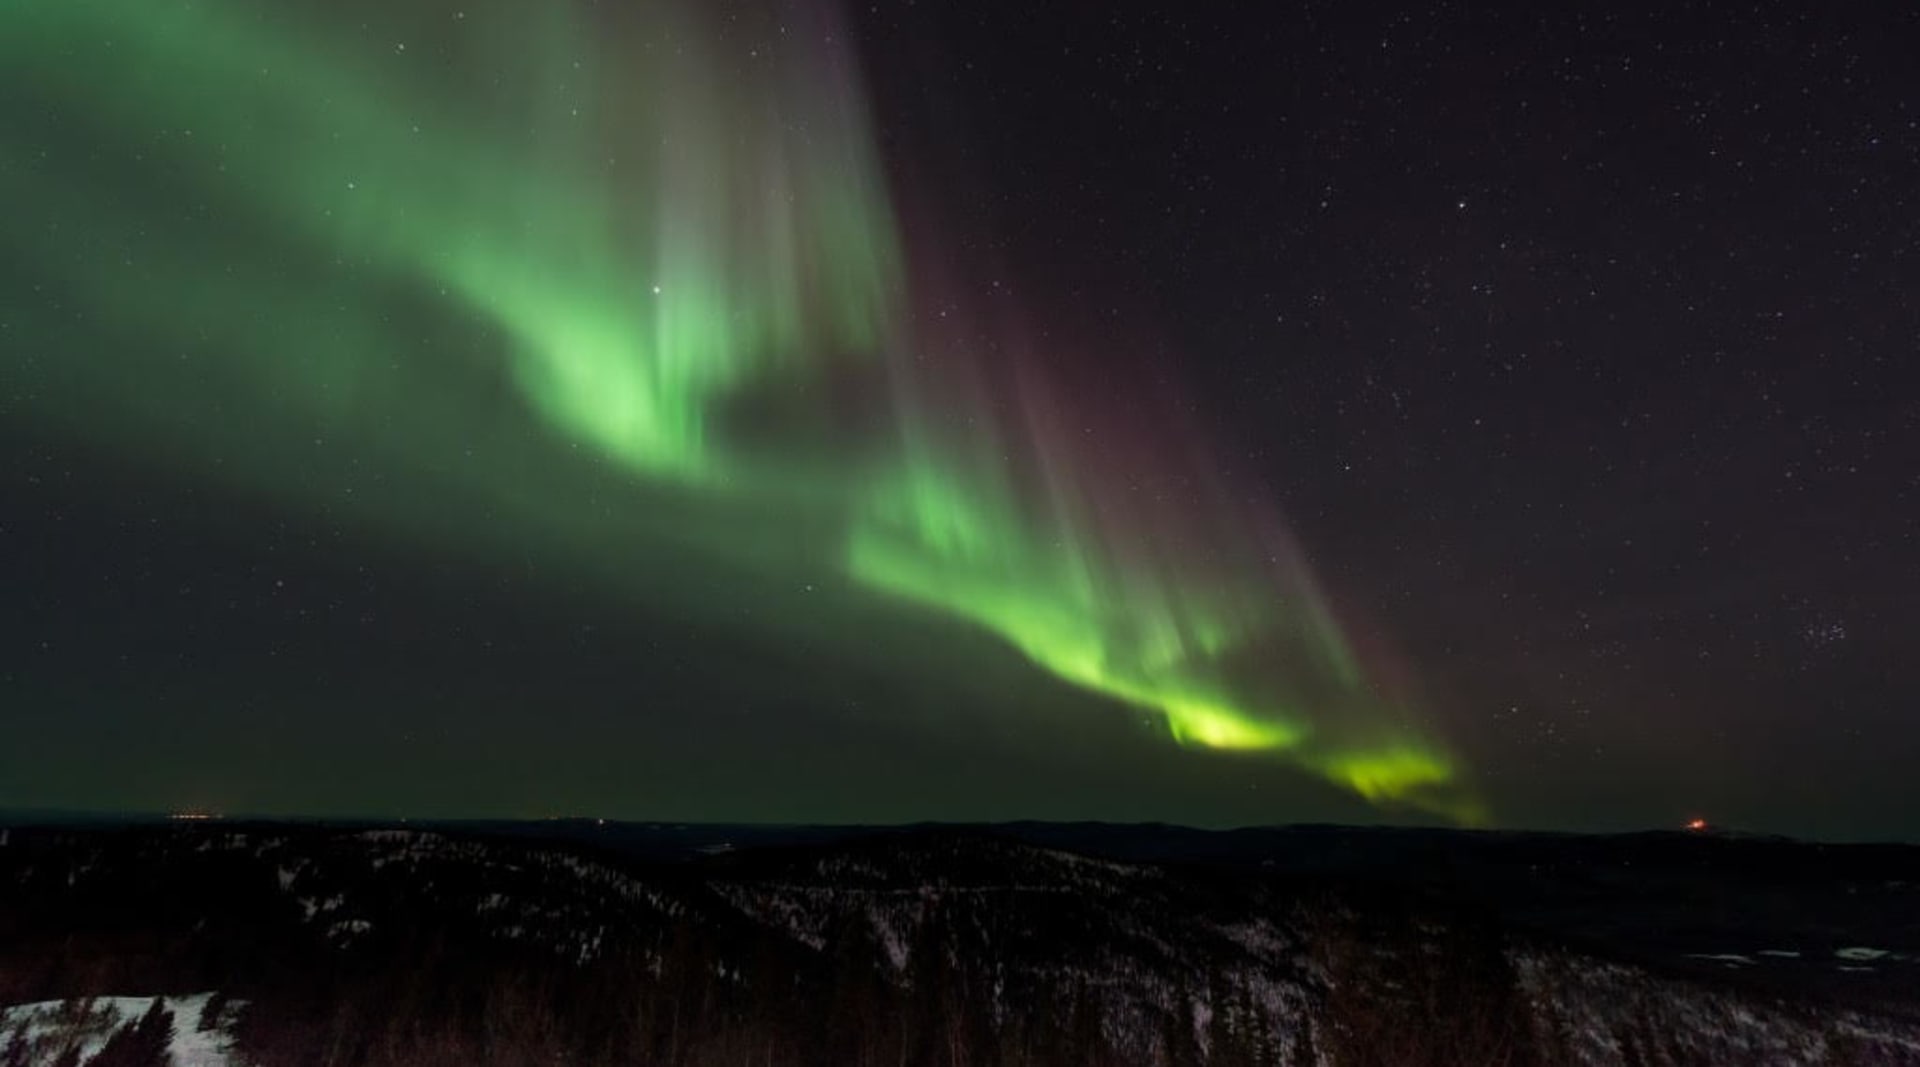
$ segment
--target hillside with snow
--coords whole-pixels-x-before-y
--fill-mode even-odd
[[[150,1063],[159,1058],[172,1067],[238,1067],[246,1061],[233,1052],[232,1024],[244,1007],[215,992],[180,996],[146,997],[79,997],[25,1004],[0,1009],[0,1064],[12,1067],[69,1061],[83,1063]],[[150,1036],[149,1047],[139,1047]]]
[[[1168,830],[1122,845],[1106,831],[1023,828],[845,833],[557,831],[207,824],[10,830],[0,845],[0,1066],[92,1062],[138,1031],[176,1067],[326,1063],[991,1064],[1291,1065],[1402,1064],[1920,1064],[1920,954],[1900,920],[1912,850],[1841,854],[1813,881],[1796,855],[1681,842],[1383,835],[1364,831],[1190,839]],[[1734,921],[1756,891],[1771,909]],[[1851,912],[1824,913],[1829,897],[1856,902]]]

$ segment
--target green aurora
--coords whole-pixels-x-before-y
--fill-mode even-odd
[[[898,611],[928,612],[993,633],[1051,676],[1158,717],[1173,740],[1197,748],[1273,754],[1376,801],[1478,819],[1454,761],[1354,657],[1304,564],[1273,525],[1218,487],[1167,495],[1140,487],[1204,483],[1184,441],[1097,453],[1063,432],[1080,414],[1045,385],[1047,354],[1008,336],[1022,355],[1012,376],[942,338],[916,310],[935,298],[906,252],[844,37],[812,7],[755,8],[777,50],[740,49],[733,11],[649,0],[586,16],[567,4],[248,5],[232,0],[48,0],[11,5],[0,21],[0,88],[24,101],[0,126],[0,183],[14,219],[0,239],[0,291],[37,295],[8,307],[1,360],[26,401],[12,410],[55,433],[415,546],[501,563],[536,555],[587,574],[644,610],[722,617],[729,599],[764,598],[766,631],[801,625],[769,589],[821,583],[846,648],[870,647]]]

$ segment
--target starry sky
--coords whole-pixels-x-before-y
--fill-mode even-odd
[[[0,807],[775,821],[1084,818],[1224,825],[1324,821],[1605,829],[1712,822],[1829,838],[1920,837],[1920,685],[1901,640],[1920,631],[1920,302],[1919,17],[1888,10],[1809,15],[1732,6],[1427,7],[653,0],[328,2],[76,0],[9,7],[0,31],[0,547]]]

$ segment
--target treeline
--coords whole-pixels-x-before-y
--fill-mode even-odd
[[[1098,990],[1083,987],[996,1004],[988,967],[948,956],[936,927],[926,929],[904,974],[884,970],[868,930],[838,931],[821,954],[767,937],[751,944],[688,924],[674,928],[654,950],[618,950],[581,966],[558,961],[536,950],[503,955],[497,947],[423,938],[297,991],[283,988],[255,1001],[238,1026],[242,1049],[263,1067],[346,1064],[467,1067],[477,1063],[647,1064],[662,1067],[704,1067],[711,1064],[972,1067],[1071,1067],[1156,1062],[1201,1065],[1196,1055],[1162,1060],[1161,1051],[1116,1049],[1104,1033]],[[1165,1048],[1183,1047],[1177,1020],[1168,1019]],[[1189,1023],[1184,1046],[1194,1045]]]
[[[1334,979],[1311,1019],[1278,1017],[1239,976],[1217,971],[1172,995],[1164,1013],[1117,1036],[1109,998],[1095,976],[1060,974],[1050,983],[1013,984],[995,959],[962,959],[950,950],[957,940],[936,921],[922,927],[901,973],[885,968],[871,929],[855,923],[831,932],[821,953],[768,937],[752,941],[686,923],[651,948],[622,948],[580,966],[537,948],[452,936],[429,920],[374,952],[338,952],[329,967],[289,973],[232,992],[247,1003],[234,1028],[240,1054],[261,1067],[364,1065],[371,1067],[472,1067],[476,1064],[642,1064],[674,1067],[729,1065],[872,1067],[1103,1067],[1149,1063],[1169,1067],[1290,1067],[1312,1063],[1524,1065],[1535,1062],[1510,977],[1480,940],[1468,938],[1435,954],[1381,952],[1382,941],[1337,929],[1314,947]],[[157,1002],[147,1018],[117,1034],[93,1067],[159,1067],[173,1025]]]
[[[315,833],[268,851],[205,849],[192,836],[22,840],[0,851],[0,1005],[101,995],[186,995],[215,989],[233,1001],[238,1052],[261,1067],[529,1064],[830,1067],[1270,1067],[1420,1064],[1520,1067],[1565,1061],[1564,1049],[1543,1049],[1495,928],[1468,913],[1434,916],[1426,905],[1264,887],[1240,877],[1181,872],[1144,879],[1090,872],[1016,848],[941,845],[895,856],[889,844],[748,866],[649,868],[616,885],[603,867],[511,843],[466,844],[416,863],[393,858],[407,849]],[[145,1061],[164,1029],[157,1019],[132,1027],[105,1067]],[[1285,950],[1250,950],[1224,933],[1256,919],[1287,932]],[[817,891],[827,901],[803,916],[826,927],[788,928],[781,910]],[[729,901],[744,894],[761,909],[753,915]]]

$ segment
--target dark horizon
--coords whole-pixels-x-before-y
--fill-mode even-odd
[[[0,828],[55,828],[68,825],[125,826],[170,824],[185,826],[371,828],[404,827],[426,831],[551,826],[615,830],[791,832],[831,837],[928,831],[991,831],[1029,828],[1167,832],[1180,834],[1225,835],[1271,832],[1370,832],[1461,835],[1469,837],[1527,836],[1602,839],[1665,835],[1723,841],[1771,841],[1804,845],[1920,847],[1920,839],[1886,837],[1830,838],[1804,836],[1712,823],[1698,828],[1687,823],[1576,829],[1545,826],[1460,826],[1440,821],[1344,823],[1307,821],[1258,824],[1204,825],[1151,820],[1128,822],[1095,819],[917,820],[897,822],[751,822],[607,817],[588,814],[562,814],[539,816],[480,815],[318,814],[243,812],[0,808]]]

